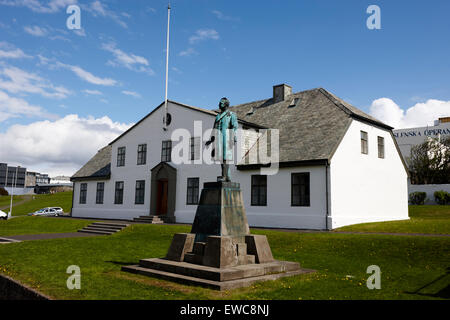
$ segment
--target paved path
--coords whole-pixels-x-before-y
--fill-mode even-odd
[[[345,234],[368,235],[383,235],[406,236],[415,236],[436,237],[450,237],[450,234],[435,234],[413,233],[399,233],[377,232],[362,232],[340,231],[332,231],[310,230],[287,229],[264,228],[250,228],[253,229],[265,230],[280,231],[286,232],[309,233],[316,233],[339,234]]]
[[[13,208],[18,205],[20,205],[29,201],[32,199],[32,195],[25,195],[23,199],[19,201],[15,202],[13,202]],[[10,209],[10,204],[9,204],[6,206],[0,207],[0,210],[6,210]],[[13,212],[14,214],[14,209]]]

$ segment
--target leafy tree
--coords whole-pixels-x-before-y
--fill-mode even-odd
[[[407,160],[410,172],[411,184],[446,184],[450,183],[450,137],[441,140],[430,138],[421,144],[412,147],[411,152],[411,156]]]

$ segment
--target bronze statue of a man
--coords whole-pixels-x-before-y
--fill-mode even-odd
[[[214,131],[210,140],[206,142],[208,146],[211,142],[215,142],[213,153],[214,158],[221,161],[222,172],[222,176],[218,177],[218,181],[231,181],[230,170],[229,164],[233,159],[233,152],[234,146],[237,140],[236,133],[238,126],[237,118],[236,114],[228,110],[229,106],[229,100],[224,97],[219,102],[220,113],[217,114],[214,124]]]

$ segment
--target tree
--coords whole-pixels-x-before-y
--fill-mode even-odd
[[[407,160],[412,184],[443,184],[450,183],[450,137],[446,137],[440,141],[438,139],[430,138],[421,144],[414,146],[411,150],[411,156]]]

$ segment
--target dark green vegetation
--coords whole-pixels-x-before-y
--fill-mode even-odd
[[[409,212],[410,220],[393,221],[372,223],[366,223],[347,226],[336,229],[336,231],[367,232],[405,233],[441,234],[450,234],[450,205],[443,206],[439,205],[409,205]]]
[[[450,237],[424,237],[377,235],[355,235],[331,233],[303,233],[260,230],[252,230],[253,234],[267,234],[275,259],[299,261],[304,268],[317,269],[316,273],[260,283],[250,287],[227,292],[220,292],[127,273],[120,271],[121,265],[136,264],[141,258],[164,257],[174,233],[191,231],[189,226],[169,225],[133,225],[118,233],[110,236],[32,241],[0,245],[0,271],[33,287],[54,298],[63,299],[421,299],[448,298],[449,276],[419,291],[415,291],[441,277],[450,265]],[[66,268],[71,265],[78,265],[81,269],[81,290],[67,290],[66,285]],[[378,265],[381,269],[381,290],[369,290],[366,286],[366,281],[369,276],[366,272],[369,265]],[[60,220],[66,222],[73,221],[56,218],[39,218],[47,221]],[[35,217],[25,217],[31,221]]]

